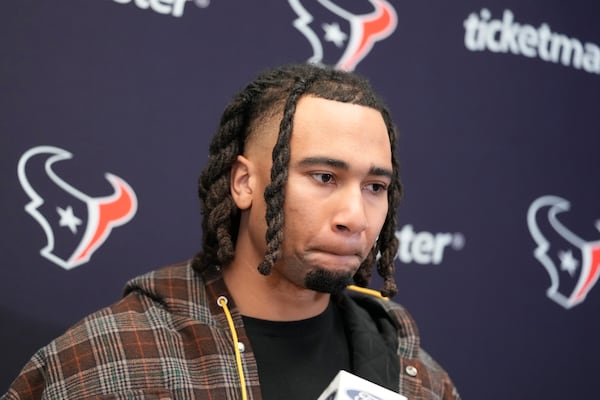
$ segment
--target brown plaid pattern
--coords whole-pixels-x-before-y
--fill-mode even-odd
[[[240,385],[230,333],[225,316],[216,301],[220,295],[229,296],[224,283],[216,271],[201,278],[186,262],[148,273],[129,282],[123,299],[111,306],[93,313],[36,353],[24,368],[2,400],[31,399],[195,399],[232,400],[241,398]],[[400,361],[400,391],[411,400],[446,400],[459,398],[448,376],[420,347],[415,325],[411,318],[402,307],[394,303],[376,300],[395,321],[398,332],[398,353]],[[261,400],[256,363],[239,314],[230,297],[229,302],[239,339],[246,346],[242,356],[249,400]],[[404,368],[409,365],[415,366],[419,372],[415,377],[406,374]]]

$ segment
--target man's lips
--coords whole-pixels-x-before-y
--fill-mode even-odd
[[[310,250],[318,252],[326,253],[331,254],[337,256],[353,256],[362,257],[363,250],[360,246],[356,245],[351,245],[348,243],[342,243],[335,245],[333,244],[316,246]]]
[[[362,262],[364,258],[361,253],[361,251],[353,248],[339,249],[341,248],[319,248],[315,249],[312,249],[309,253],[318,258],[322,258],[331,260],[336,263],[345,264],[354,264]]]

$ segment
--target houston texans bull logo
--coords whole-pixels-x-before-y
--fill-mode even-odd
[[[586,297],[597,281],[600,275],[600,240],[592,241],[585,241],[566,227],[558,218],[558,214],[568,211],[571,203],[560,197],[548,195],[539,198],[532,203],[528,211],[527,219],[530,232],[537,245],[534,255],[546,269],[551,281],[551,285],[547,291],[547,296],[555,302],[568,309],[584,301]]]
[[[92,197],[80,191],[57,175],[53,168],[54,163],[64,160],[70,159],[74,156],[68,151],[52,146],[39,146],[26,151],[21,157],[18,164],[18,177],[22,187],[31,200],[24,208],[42,227],[48,243],[40,251],[41,255],[64,269],[69,270],[89,261],[94,252],[103,244],[114,227],[125,224],[133,218],[137,209],[137,198],[130,186],[119,177],[109,173],[104,174],[106,179],[112,187],[114,193],[101,197]]]
[[[288,0],[290,5],[299,17],[293,23],[294,27],[300,31],[310,43],[313,53],[307,62],[332,65],[339,69],[352,71],[363,58],[371,51],[375,42],[380,41],[390,36],[394,31],[397,25],[397,16],[395,10],[387,0],[368,0],[371,10],[363,14],[358,14],[341,7],[332,0]],[[354,2],[353,6],[359,4]]]

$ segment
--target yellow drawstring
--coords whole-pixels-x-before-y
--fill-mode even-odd
[[[379,291],[362,287],[361,287],[354,285],[350,285],[346,287],[350,290],[357,292],[374,296],[384,300],[389,301],[389,298],[382,295]]]
[[[234,347],[236,362],[238,370],[241,387],[242,400],[247,400],[247,393],[243,368],[236,329],[229,309],[227,305],[228,300],[225,296],[220,296],[217,300],[217,304],[222,307],[226,316],[231,333]]]
[[[232,337],[234,350],[241,388],[242,400],[247,400],[247,392],[240,350],[238,343],[238,338],[234,323],[229,309],[227,305],[229,300],[224,296],[220,296],[217,300],[217,304],[224,310]],[[388,301],[389,297],[382,296],[380,292],[375,290],[361,287],[354,285],[350,285],[346,288],[350,290],[365,294],[371,295],[382,299]]]

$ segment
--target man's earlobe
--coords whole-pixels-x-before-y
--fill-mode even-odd
[[[253,193],[251,185],[251,171],[253,170],[253,166],[252,162],[243,156],[239,155],[232,166],[230,178],[230,187],[231,195],[237,207],[242,210],[250,208],[252,204],[252,197]]]

